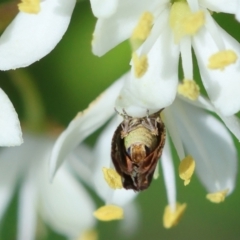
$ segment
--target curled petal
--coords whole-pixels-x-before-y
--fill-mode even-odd
[[[199,32],[197,36],[193,40],[193,45],[194,49],[198,62],[203,83],[207,91],[212,102],[218,111],[222,114],[226,116],[232,115],[239,111],[240,107],[240,80],[239,82],[240,74],[240,44],[222,29],[218,27],[219,32],[223,40],[227,50],[231,50],[235,52],[238,58],[236,62],[228,66],[221,70],[212,69],[208,68],[208,61],[211,56],[219,51],[211,35],[207,30],[203,29]]]
[[[122,79],[120,79],[112,85],[93,102],[89,106],[86,110],[78,114],[71,122],[67,128],[60,136],[57,140],[54,146],[51,157],[50,162],[50,177],[52,178],[59,167],[64,160],[67,155],[88,136],[105,123],[114,113],[114,102],[117,96],[122,85]]]
[[[21,145],[23,142],[21,129],[19,120],[16,112],[11,102],[8,97],[3,91],[4,90],[0,89],[0,101],[1,105],[0,118],[0,146],[12,146]]]
[[[69,24],[76,0],[52,0],[50,1],[41,1],[41,11],[37,14],[29,14],[21,12],[18,14],[2,35],[0,39],[0,70],[4,70],[15,69],[21,67],[25,67],[39,60],[53,50],[64,34]]]
[[[235,186],[237,163],[237,153],[231,136],[223,124],[218,120],[203,110],[192,106],[178,98],[171,107],[174,117],[179,119],[177,122],[181,137],[187,152],[196,160],[196,172],[202,182],[209,192],[215,192],[228,189],[229,193],[232,192]]]

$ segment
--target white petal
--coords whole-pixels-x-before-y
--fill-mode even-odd
[[[20,240],[34,240],[35,238],[36,227],[37,215],[37,198],[36,191],[37,191],[36,187],[32,178],[33,176],[29,177],[29,175],[25,180],[20,190],[19,204],[18,217],[18,228],[17,239]],[[30,172],[30,176],[34,173]]]
[[[194,101],[182,96],[183,95],[178,94],[177,97],[178,98],[183,101],[191,105],[208,110],[214,112],[215,112],[215,108],[214,107],[209,100],[205,97],[201,95],[195,100]]]
[[[236,9],[236,17],[239,22],[240,20],[240,1],[238,1]]]
[[[22,138],[22,134],[19,120],[16,112],[11,102],[8,97],[3,91],[4,90],[0,89],[0,103],[1,105],[0,110],[1,108],[0,115],[0,146],[14,146],[22,144],[23,140]]]
[[[169,141],[167,135],[165,146],[163,150],[162,156],[160,161],[162,165],[164,181],[166,189],[168,201],[168,203],[171,207],[174,211],[175,210],[176,204],[176,191],[175,174],[174,169],[173,160],[170,147]]]
[[[190,8],[193,12],[195,12],[199,10],[199,0],[187,0],[188,4],[189,4]]]
[[[148,0],[143,0],[140,2],[137,0],[120,0],[118,4],[118,9],[113,15],[106,19],[102,18],[98,19],[93,35],[92,46],[92,50],[95,55],[100,56],[104,55],[108,51],[113,48],[117,45],[130,37],[134,28],[135,28],[143,12],[147,11],[150,5]]]
[[[199,0],[201,6],[203,6],[208,9],[215,12],[233,13],[237,12],[236,11],[237,4],[238,0],[230,0],[232,1],[226,0]]]
[[[26,144],[24,144],[20,147],[10,148],[5,148],[1,149],[0,156],[0,219],[1,219],[10,201],[15,189],[15,187],[20,177],[23,173],[24,169],[25,170],[28,163],[24,158],[26,154],[31,148],[26,148]]]
[[[71,168],[79,177],[83,182],[91,187],[93,186],[93,182],[92,173],[94,166],[96,163],[92,149],[88,147],[85,145],[82,144],[74,150],[68,157],[68,161]]]
[[[182,160],[185,156],[184,148],[182,142],[181,137],[180,139],[179,131],[176,122],[179,119],[175,119],[171,111],[171,107],[169,108],[164,109],[163,114],[164,123],[166,126],[173,143],[178,155],[179,159]]]
[[[39,60],[53,50],[64,34],[69,24],[76,0],[52,0],[48,1],[41,1],[41,11],[37,14],[29,14],[20,12],[8,27],[2,35],[0,39],[0,70],[5,70],[14,69],[27,66]]]
[[[126,75],[126,80],[122,90],[119,97],[116,102],[117,109],[121,109],[124,108],[129,115],[134,116],[140,117],[141,111],[143,115],[146,115],[146,109],[150,110],[150,113],[155,112],[170,105],[174,100],[177,92],[178,76],[179,47],[175,44],[173,44],[173,40],[172,35],[169,28],[166,28],[163,33],[156,42],[150,51],[148,55],[148,62],[149,66],[147,71],[141,78],[137,78],[134,76],[133,67],[132,68],[131,76]],[[139,114],[136,113],[138,110]]]
[[[227,189],[231,192],[234,189],[235,185],[237,166],[237,155],[233,140],[223,124],[211,115],[200,109],[192,106],[178,99],[174,103],[172,106],[174,115],[178,120],[177,122],[181,137],[187,152],[192,155],[196,162],[196,170],[200,179],[209,192],[214,192]]]
[[[114,102],[119,92],[122,85],[122,79],[120,79],[112,85],[103,93],[90,105],[88,109],[81,114],[77,115],[72,121],[64,132],[60,136],[57,140],[54,146],[51,157],[50,162],[50,177],[52,178],[59,167],[64,160],[67,155],[88,136],[93,132],[104,124],[114,113]]]
[[[124,219],[119,223],[120,225],[117,234],[122,235],[120,236],[124,239],[128,239],[135,234],[136,234],[136,230],[137,232],[139,227],[140,213],[140,206],[138,206],[136,202],[132,202],[124,206]]]
[[[239,22],[240,20],[240,1],[238,1],[236,11],[236,18]]]
[[[114,118],[99,137],[94,150],[96,165],[94,169],[93,177],[95,185],[95,188],[99,196],[108,204],[114,204],[118,205],[123,206],[132,200],[132,199],[138,195],[134,191],[122,189],[114,190],[109,187],[105,180],[102,172],[102,168],[105,167],[109,168],[109,167],[113,168],[113,166],[110,155],[111,151],[111,143],[114,132],[118,126],[118,122],[116,118]]]
[[[21,190],[20,203],[20,212],[19,217],[20,221],[19,230],[19,239],[34,239],[33,235],[35,222],[34,217],[36,204],[35,189],[39,195],[37,199],[40,203],[36,206],[41,208],[39,213],[42,214],[44,219],[54,230],[71,237],[78,237],[81,231],[92,227],[95,221],[91,214],[95,208],[90,197],[76,180],[72,176],[65,166],[58,174],[53,184],[50,184],[48,180],[48,162],[53,144],[53,140],[48,138],[45,136],[37,136],[25,134],[25,144],[18,148],[13,148],[2,151],[0,165],[0,182],[1,184],[8,180],[8,181],[13,182],[12,177],[16,181],[17,177],[22,176],[22,170],[30,169],[28,177],[25,181]],[[3,160],[5,164],[2,164]]]
[[[95,16],[99,18],[106,18],[110,16],[115,12],[118,5],[118,0],[90,0],[92,9],[94,16]]]
[[[235,115],[229,116],[225,116],[216,110],[214,107],[207,98],[200,95],[196,101],[193,101],[179,95],[178,97],[182,100],[194,106],[198,107],[214,112],[219,116],[226,126],[235,136],[239,141],[240,139],[240,119],[236,116]],[[165,111],[164,112],[165,114]]]
[[[240,141],[240,119],[236,116],[232,115],[234,116],[226,116],[219,114],[219,116],[220,116],[222,120],[230,131],[234,134],[236,138]]]
[[[71,238],[75,238],[81,234],[85,230],[90,229],[94,226],[95,220],[92,214],[95,208],[93,201],[85,190],[80,183],[75,180],[65,166],[62,167],[55,178],[55,181],[51,184],[48,180],[48,168],[47,159],[45,159],[43,167],[38,170],[38,174],[40,194],[41,206],[40,205],[41,213],[43,218],[54,230]]]
[[[222,38],[226,46],[226,49],[232,50],[238,55],[238,59],[236,63],[228,66],[223,70],[212,70],[207,67],[209,57],[213,54],[217,53],[218,49],[215,44],[210,34],[204,29],[200,31],[193,41],[194,50],[197,58],[202,80],[212,102],[216,108],[221,114],[229,116],[239,111],[240,107],[240,80],[239,82],[240,74],[240,46],[238,42],[229,35],[222,29],[218,27]]]

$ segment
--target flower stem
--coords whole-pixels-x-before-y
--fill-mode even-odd
[[[24,110],[24,127],[26,127],[28,131],[29,130],[35,132],[39,132],[44,130],[45,124],[45,109],[44,109],[42,100],[33,78],[27,71],[22,69],[17,69],[19,70],[12,71],[8,71],[9,76],[11,80],[18,90],[21,96],[23,102]]]

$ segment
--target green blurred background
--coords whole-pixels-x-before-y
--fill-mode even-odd
[[[94,27],[96,20],[92,14],[88,1],[78,3],[76,7],[68,30],[59,44],[50,54],[40,61],[35,63],[26,69],[32,76],[43,99],[47,114],[51,118],[66,126],[77,113],[87,107],[90,102],[94,99],[107,87],[116,79],[129,69],[130,49],[128,42],[122,44],[101,58],[92,55],[90,44]],[[177,183],[178,199],[181,203],[185,202],[188,204],[187,209],[180,223],[175,227],[169,230],[164,229],[162,222],[163,211],[167,201],[162,174],[160,171],[160,177],[154,181],[149,189],[139,194],[136,200],[140,211],[137,228],[135,234],[129,236],[121,232],[118,227],[118,221],[109,223],[98,222],[97,227],[99,234],[99,239],[111,239],[120,240],[125,239],[178,240],[199,239],[210,240],[215,239],[222,240],[229,239],[236,240],[240,239],[240,191],[237,179],[236,190],[226,200],[223,204],[214,204],[205,199],[206,191],[195,176],[193,178],[189,186],[184,187],[182,182],[177,176]],[[0,236],[2,240],[15,239],[17,208],[17,195],[16,195],[0,226]],[[0,84],[4,91],[8,94],[21,118],[23,117],[23,105],[18,91],[8,78],[8,74],[4,72],[0,72]],[[229,15],[214,14],[214,16],[229,33],[239,40],[240,38],[240,25]],[[49,234],[47,239],[55,240],[66,239],[49,229]],[[95,135],[86,141],[93,145]],[[98,206],[102,206],[102,202],[95,196]],[[176,158],[175,165],[178,166],[178,159]],[[239,143],[235,141],[237,147],[239,150]]]

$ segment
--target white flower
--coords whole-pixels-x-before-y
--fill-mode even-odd
[[[239,92],[240,86],[240,47],[239,43],[222,29],[214,20],[209,11],[213,11],[236,14],[239,8],[237,0],[230,1],[196,0],[180,1],[158,0],[154,0],[150,2],[146,0],[140,2],[136,0],[124,0],[115,2],[115,11],[106,10],[106,16],[100,16],[95,27],[94,36],[92,43],[94,54],[101,56],[121,42],[130,38],[134,54],[132,61],[131,79],[127,84],[125,91],[121,93],[129,99],[133,96],[132,102],[139,102],[139,107],[146,107],[154,99],[156,100],[152,108],[159,109],[169,106],[174,100],[176,94],[178,79],[178,73],[179,55],[181,55],[184,79],[190,81],[194,79],[191,47],[193,47],[197,59],[202,81],[211,101],[220,113],[229,117],[239,111],[240,107],[240,96]],[[128,103],[122,103],[122,106],[128,107]]]
[[[114,115],[114,101],[118,92],[122,85],[122,81],[118,81],[114,84],[94,102],[90,105],[88,109],[83,112],[78,114],[75,119],[71,122],[69,126],[59,137],[53,149],[50,164],[50,178],[52,178],[64,160],[69,154],[74,149],[87,137],[105,123],[110,117]],[[121,190],[111,190],[103,178],[102,167],[110,167],[110,150],[111,132],[107,134],[103,134],[100,139],[104,138],[104,141],[99,140],[95,147],[93,152],[94,154],[93,164],[91,166],[89,159],[86,159],[85,162],[76,160],[74,169],[78,169],[79,175],[83,180],[93,188],[104,201],[107,204],[112,204],[124,207],[131,202],[131,201],[136,195],[134,192]],[[77,155],[82,156],[81,152]],[[90,173],[92,177],[88,177]]]
[[[206,188],[208,192],[212,193],[222,191],[228,189],[228,195],[234,190],[237,171],[237,152],[232,138],[226,127],[218,120],[213,116],[204,110],[191,104],[193,102],[186,102],[184,98],[177,98],[172,105],[164,110],[164,117],[166,125],[179,157],[182,160],[188,153],[196,160],[196,171],[200,180]],[[207,109],[205,104],[201,104],[201,107]],[[209,102],[205,103],[210,105]]]
[[[68,27],[75,4],[77,0],[40,0],[40,11],[36,14],[31,14],[23,12],[19,12],[18,14],[1,36],[0,41],[0,70],[5,70],[14,69],[27,66],[39,60],[53,50],[64,34]]]
[[[11,102],[8,97],[0,87],[0,110],[1,108],[0,115],[0,146],[14,146],[21,145],[23,141],[22,136],[22,134],[19,120],[16,112]]]
[[[37,222],[40,218],[55,231],[66,236],[70,239],[75,239],[85,231],[93,228],[95,222],[92,213],[95,207],[93,201],[84,188],[73,176],[66,164],[58,173],[55,179],[54,183],[50,184],[48,176],[48,161],[50,152],[53,145],[53,139],[41,135],[37,136],[33,135],[25,134],[25,143],[20,147],[1,150],[0,155],[0,210],[0,219],[2,219],[7,207],[10,202],[15,190],[17,186],[20,187],[19,194],[18,221],[17,240],[31,240],[36,239],[37,226]]]
[[[209,192],[214,193],[217,191],[228,190],[228,194],[234,190],[236,174],[236,151],[230,135],[225,126],[218,120],[200,107],[210,110],[214,112],[214,108],[209,101],[200,96],[197,101],[189,101],[178,97],[170,107],[166,108],[163,112],[163,118],[165,123],[179,156],[182,161],[186,156],[185,151],[193,156],[196,161],[196,167],[197,173],[200,179]],[[110,118],[117,113],[114,112],[114,103],[125,81],[129,81],[130,75],[126,74],[112,85],[103,93],[84,111],[78,114],[72,121],[64,132],[59,137],[53,149],[50,164],[50,175],[52,178],[68,154],[74,149],[89,135],[104,124]],[[100,168],[112,166],[110,155],[111,139],[115,130],[120,122],[119,116],[113,118],[99,138],[95,148],[95,159],[97,166],[94,171],[93,178],[98,193],[109,202],[116,200],[120,205],[122,200],[126,203],[126,199],[131,198],[131,191],[125,191],[127,195],[123,198],[118,197],[119,189],[114,192],[108,188],[104,180]],[[161,161],[169,203],[172,209],[176,209],[176,195],[175,178],[170,148],[167,137],[166,145],[163,152]],[[236,136],[240,137],[239,120],[233,116],[221,118]],[[80,175],[84,175],[85,169],[82,170]]]
[[[102,133],[99,137],[93,149],[86,149],[78,148],[78,151],[75,150],[75,154],[68,157],[69,162],[71,166],[75,171],[81,180],[85,182],[89,187],[93,189],[104,202],[106,206],[110,205],[114,205],[119,206],[124,209],[124,218],[121,222],[121,228],[125,230],[122,232],[127,232],[128,236],[132,233],[137,229],[138,219],[137,205],[131,201],[137,196],[137,193],[130,191],[126,191],[123,189],[119,189],[115,190],[111,189],[105,180],[104,180],[102,168],[105,167],[109,168],[112,167],[110,156],[111,147],[109,143],[111,142],[112,134],[116,125],[116,119],[114,119],[109,125]],[[55,178],[52,180],[55,181]]]

